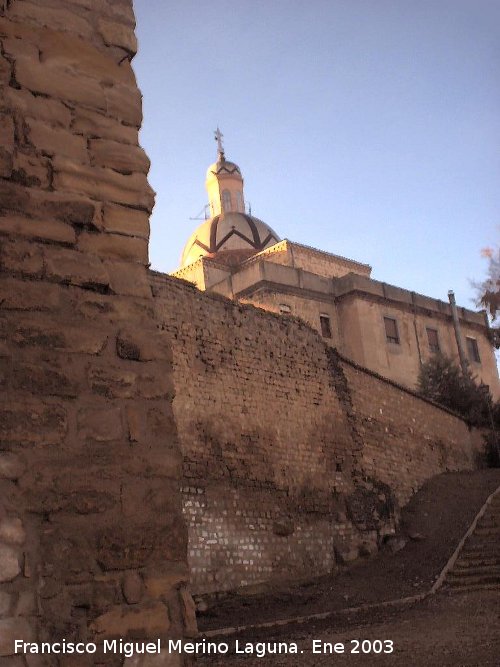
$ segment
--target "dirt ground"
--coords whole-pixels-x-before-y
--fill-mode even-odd
[[[413,606],[391,611],[365,613],[363,617],[345,618],[340,621],[325,621],[314,624],[285,626],[278,631],[252,632],[224,639],[230,647],[226,656],[214,655],[198,657],[199,666],[278,667],[320,667],[328,665],[348,666],[353,665],[399,667],[498,667],[500,663],[500,593],[496,590],[457,594],[440,593]],[[255,656],[260,642],[265,646],[287,646],[289,651],[296,645],[297,653],[267,653],[262,657]],[[242,651],[249,642],[255,653],[235,655],[236,638]],[[355,640],[364,641],[364,648],[373,652],[355,654],[350,651],[356,648]],[[330,653],[328,645],[344,645],[345,653]],[[372,650],[390,650],[391,643],[379,644],[375,641],[392,642],[393,652],[378,655]]]
[[[387,548],[369,560],[363,560],[348,568],[306,583],[299,583],[278,589],[270,587],[261,595],[250,595],[242,591],[227,597],[198,617],[199,631],[260,623],[274,619],[287,618],[400,598],[428,591],[489,494],[500,485],[500,469],[491,469],[465,473],[448,473],[435,477],[423,486],[402,512],[401,534],[407,541],[406,546],[394,554]],[[341,657],[334,656],[335,665]],[[495,664],[500,665],[500,656]],[[382,662],[372,664],[387,664]]]

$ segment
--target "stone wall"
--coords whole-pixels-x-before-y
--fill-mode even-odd
[[[205,593],[282,578],[299,578],[331,571],[339,561],[347,561],[374,551],[385,535],[394,529],[398,506],[429,477],[445,470],[471,468],[475,465],[473,436],[462,420],[396,386],[343,361],[310,327],[297,318],[281,316],[199,291],[187,283],[155,273],[152,277],[158,317],[172,339],[175,393],[174,412],[184,459],[184,508],[189,528],[189,556],[194,592]]]
[[[169,340],[157,327],[147,273],[148,219],[154,196],[147,182],[148,160],[137,143],[141,118],[141,98],[130,63],[136,49],[132,0],[5,0],[0,5],[0,385],[0,656],[13,656],[15,639],[33,640],[99,641],[108,637],[136,638],[179,637],[196,631],[192,601],[187,589],[186,532],[178,489],[181,460],[171,404],[173,395],[172,358]],[[117,662],[119,655],[95,656],[89,662]],[[181,657],[172,656],[164,664],[181,665]],[[20,656],[10,664],[23,666],[26,657]],[[42,664],[59,664],[53,655]]]

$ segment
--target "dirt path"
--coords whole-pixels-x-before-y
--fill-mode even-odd
[[[373,559],[359,562],[348,569],[331,576],[322,577],[306,584],[298,584],[275,590],[270,587],[265,594],[250,596],[243,593],[229,597],[198,617],[199,630],[254,624],[273,619],[286,618],[410,596],[429,590],[476,514],[490,493],[500,485],[500,470],[491,469],[465,473],[447,473],[434,478],[427,483],[403,510],[401,534],[407,541],[406,546],[396,553],[382,551]]]
[[[500,591],[480,591],[461,595],[439,594],[412,607],[384,613],[373,612],[362,619],[346,619],[336,625],[318,624],[287,626],[278,632],[248,633],[238,637],[240,649],[248,642],[256,648],[258,642],[271,645],[281,642],[291,648],[296,645],[298,653],[268,654],[260,658],[253,654],[234,654],[236,638],[228,638],[229,652],[226,656],[203,656],[197,661],[200,666],[277,667],[320,667],[328,665],[348,666],[363,665],[367,667],[496,667],[500,664]],[[392,653],[377,655],[373,652],[368,654],[354,654],[350,652],[356,646],[352,640],[365,640],[365,650],[369,648],[368,639],[376,650],[381,647],[374,640],[392,641],[394,649]],[[327,645],[344,644],[346,653],[342,654],[331,654]],[[313,652],[315,646],[320,652]],[[386,644],[387,651],[391,644]]]

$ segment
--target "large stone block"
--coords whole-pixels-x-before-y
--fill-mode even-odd
[[[16,2],[12,3],[9,13],[9,18],[13,18],[37,26],[48,27],[57,30],[73,33],[80,36],[90,38],[93,34],[93,29],[90,23],[84,18],[68,8],[60,7],[41,6],[37,3],[27,1],[23,0],[23,2]]]
[[[53,127],[44,122],[40,122],[31,118],[27,123],[28,138],[31,144],[38,150],[50,156],[59,155],[66,156],[79,162],[86,163],[90,162],[87,150],[87,144],[83,137],[73,134],[65,129]]]
[[[108,167],[122,173],[127,173],[138,172],[147,174],[150,166],[150,162],[142,148],[138,146],[133,147],[119,142],[102,139],[97,139],[90,142],[90,151],[93,159],[93,163],[99,166]]]
[[[20,478],[26,469],[26,465],[19,455],[11,452],[0,452],[0,477],[12,480],[16,480]]]
[[[62,103],[56,100],[31,94],[28,90],[10,87],[5,90],[5,102],[11,108],[17,111],[25,118],[35,118],[39,121],[47,122],[54,126],[59,126],[64,128],[68,128],[71,122],[72,116],[71,110]]]
[[[26,537],[26,533],[20,519],[16,517],[14,518],[7,518],[0,520],[0,541],[16,545],[20,545],[24,544]]]
[[[80,436],[86,439],[94,440],[100,442],[104,442],[121,439],[123,432],[122,418],[120,409],[109,406],[107,409],[94,407],[84,408],[79,411],[78,416],[78,428]]]
[[[55,325],[47,319],[25,317],[27,318],[19,318],[19,322],[11,338],[14,343],[20,347],[44,348],[48,350],[60,350],[91,355],[101,354],[107,343],[109,335],[107,331],[91,328],[84,329],[80,326],[61,322],[59,326]]]
[[[110,398],[131,398],[135,396],[136,392],[136,373],[122,367],[112,367],[108,364],[103,367],[90,366],[88,373],[88,383],[93,393]]]
[[[35,363],[18,363],[13,371],[11,383],[13,388],[35,394],[49,396],[74,397],[78,396],[81,386],[77,379],[78,375],[75,371],[73,364],[69,364],[64,368],[41,361]]]
[[[112,291],[116,294],[133,296],[147,298],[151,298],[151,288],[146,270],[141,264],[132,264],[129,262],[116,262],[108,261],[107,266],[109,273],[109,284]]]
[[[105,204],[103,211],[103,226],[106,231],[118,233],[130,236],[136,236],[148,240],[150,231],[149,220],[149,216],[147,212],[127,207],[114,204]]]
[[[98,617],[91,625],[91,631],[96,633],[98,638],[115,637],[123,638],[140,636],[150,638],[161,636],[165,636],[170,626],[170,621],[167,607],[162,602],[150,602],[132,607],[123,606],[112,610]]]
[[[124,143],[130,145],[136,145],[138,141],[138,129],[118,122],[115,119],[83,107],[77,107],[75,110],[75,117],[72,128],[75,133],[79,133],[90,138],[100,138]]]
[[[76,235],[75,230],[72,226],[56,220],[46,219],[35,219],[16,215],[0,216],[0,233],[8,234],[42,240],[43,241],[53,241],[66,244],[71,244],[76,242]]]
[[[12,166],[13,176],[16,182],[29,187],[39,187],[49,189],[51,182],[50,164],[48,159],[40,155],[18,151],[14,153]]]
[[[0,240],[0,267],[6,272],[35,276],[40,276],[44,267],[43,256],[40,248],[28,242],[21,241],[9,242]]]
[[[48,405],[39,401],[25,400],[21,403],[5,403],[0,406],[0,438],[8,443],[30,445],[45,445],[62,443],[67,433],[67,418],[66,411],[58,405]]]
[[[107,104],[103,89],[97,80],[73,72],[63,67],[36,62],[27,58],[19,58],[16,63],[16,82],[30,91],[81,104],[97,109],[105,110]]]
[[[125,175],[106,168],[91,167],[75,163],[67,159],[57,157],[53,159],[54,175],[54,184],[56,188],[86,195],[103,201],[135,206],[151,212],[154,202],[154,194],[150,187],[144,174],[136,173]]]
[[[122,329],[118,334],[116,340],[116,348],[118,356],[124,359],[146,362],[144,361],[159,360],[172,362],[172,352],[170,339],[164,332],[154,331],[142,331],[127,329]]]
[[[48,247],[43,250],[45,274],[48,279],[73,285],[85,287],[102,287],[107,288],[110,284],[110,277],[102,260],[98,257],[86,254],[75,250]]]
[[[78,242],[78,248],[83,252],[87,254],[96,254],[104,258],[110,257],[138,262],[145,265],[148,264],[148,243],[146,239],[107,233],[87,233],[83,232],[79,235]]]
[[[133,30],[130,25],[127,25],[102,18],[98,20],[98,30],[106,45],[120,47],[124,49],[129,53],[133,55],[137,52],[137,40]]]

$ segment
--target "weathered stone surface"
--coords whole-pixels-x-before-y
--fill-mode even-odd
[[[138,147],[132,147],[119,142],[102,139],[98,139],[90,141],[90,152],[92,156],[93,163],[102,167],[108,167],[124,174],[135,172],[147,174],[150,166],[150,162],[142,148]]]
[[[51,184],[51,176],[50,165],[48,159],[41,155],[35,155],[17,150],[13,156],[12,171],[12,178],[18,183],[22,185],[32,187],[32,186],[44,188],[49,188]]]
[[[59,305],[61,297],[60,290],[54,285],[46,284],[42,284],[32,281],[28,282],[11,278],[13,279],[5,279],[0,281],[0,308],[7,310],[34,310],[38,311],[53,310]]]
[[[88,372],[88,380],[90,388],[94,393],[111,398],[131,398],[135,396],[136,392],[136,374],[132,371],[119,367],[99,367],[91,366]]]
[[[10,153],[14,152],[14,123],[12,117],[0,112],[0,146],[2,146],[2,149]]]
[[[0,437],[9,442],[27,444],[56,444],[62,442],[67,432],[67,417],[64,409],[56,405],[47,405],[39,401],[23,401],[22,405],[18,403],[4,403],[0,408]]]
[[[21,545],[25,542],[26,534],[22,523],[19,518],[5,518],[0,520],[0,541],[12,544]]]
[[[71,364],[64,369],[60,366],[40,361],[36,363],[21,363],[17,365],[12,380],[12,386],[16,389],[24,390],[34,394],[40,394],[48,396],[76,397],[81,389],[77,378],[77,374]]]
[[[137,361],[143,361],[159,360],[172,362],[172,353],[170,341],[164,333],[156,331],[142,332],[123,329],[119,332],[116,341],[116,348],[118,356],[122,358]]]
[[[24,0],[22,3],[16,2],[11,6],[9,17],[23,20],[36,26],[44,26],[58,30],[71,32],[89,38],[92,34],[92,28],[88,21],[66,8],[48,7],[42,7],[37,4]]]
[[[140,264],[133,265],[129,262],[110,262],[106,263],[109,273],[109,283],[111,290],[116,294],[141,297],[144,298],[150,298],[151,294],[151,289],[146,271]]]
[[[46,123],[35,120],[28,120],[28,135],[30,143],[38,150],[49,156],[60,155],[69,157],[74,160],[84,163],[89,161],[86,142],[81,136],[72,134],[70,131],[60,128],[52,127]]]
[[[20,241],[6,242],[0,244],[0,265],[5,272],[28,275],[40,275],[44,267],[43,255],[40,248],[31,243]]]
[[[187,586],[183,585],[180,589],[179,593],[184,627],[186,635],[192,637],[196,637],[198,633],[198,630],[196,618],[196,606],[189,590]]]
[[[51,280],[55,280],[73,285],[85,287],[108,287],[110,283],[110,277],[102,260],[98,257],[82,253],[81,251],[70,249],[61,249],[48,247],[43,250],[45,269],[45,275]]]
[[[90,254],[96,254],[102,257],[114,257],[120,259],[126,259],[146,265],[149,261],[148,254],[148,243],[145,239],[115,234],[103,233],[80,233],[78,240],[78,248],[83,252]]]
[[[39,93],[55,97],[61,100],[66,100],[86,105],[96,109],[106,110],[106,101],[103,89],[95,79],[76,74],[62,67],[36,62],[27,58],[18,58],[16,65],[16,76],[17,82],[32,92]]]
[[[75,243],[76,239],[75,231],[73,227],[60,221],[42,219],[35,219],[13,215],[8,215],[4,216],[0,216],[0,232],[26,237],[59,242],[67,244]]]
[[[26,467],[24,462],[19,455],[11,452],[0,452],[0,477],[6,478],[12,480],[16,480],[21,477]]]
[[[104,19],[100,19],[98,23],[98,30],[107,45],[112,45],[121,47],[131,54],[135,54],[137,50],[137,40],[133,31],[129,26],[117,22]]]
[[[138,132],[137,128],[122,124],[113,119],[95,111],[83,108],[77,108],[75,111],[75,119],[72,125],[73,132],[81,134],[90,138],[101,138],[115,141],[130,145],[137,144],[138,138]]]
[[[54,172],[54,184],[56,188],[97,197],[105,202],[113,202],[121,204],[132,205],[150,212],[154,203],[154,196],[144,174],[136,173],[128,175],[121,174],[111,169],[94,167],[78,164],[61,157],[56,157],[53,161]]]
[[[132,608],[128,607],[120,607],[112,610],[100,616],[92,623],[91,628],[99,638],[114,637],[129,637],[133,633],[138,631],[143,633],[148,637],[155,637],[166,634],[170,626],[170,621],[167,607],[160,602],[146,604],[138,605]]]
[[[168,597],[171,590],[180,588],[182,584],[187,584],[189,580],[189,572],[187,567],[182,563],[169,563],[168,571],[151,569],[147,569],[143,576],[147,592],[152,598],[159,599]]]
[[[147,240],[149,237],[149,217],[146,212],[131,208],[112,204],[106,204],[103,210],[103,226],[106,231],[124,234],[130,236],[136,236]]]
[[[9,656],[15,654],[14,643],[16,639],[22,640],[26,642],[30,642],[35,640],[35,635],[29,622],[24,619],[16,618],[8,618],[0,621],[0,656]]]
[[[10,546],[0,543],[0,582],[4,582],[11,581],[20,574],[21,570],[18,550],[17,550]],[[0,633],[0,642],[1,640],[1,631]]]
[[[144,583],[141,576],[136,572],[126,572],[123,578],[122,588],[125,599],[129,604],[136,604],[142,600],[144,593]]]
[[[105,91],[108,114],[123,122],[138,128],[140,127],[142,120],[142,97],[139,91],[135,86],[128,85],[117,85],[112,88],[106,89]]]
[[[53,350],[66,350],[74,352],[96,355],[103,351],[108,339],[107,332],[94,329],[83,329],[71,324],[65,323],[65,327],[55,327],[47,322],[36,319],[27,318],[20,321],[19,325],[12,337],[13,342],[22,347],[43,347]]]
[[[0,591],[0,617],[8,615],[10,610],[11,602],[11,596],[8,592]]]
[[[70,109],[62,103],[57,100],[33,95],[28,90],[9,87],[5,91],[5,100],[8,105],[19,112],[26,118],[35,118],[40,121],[47,122],[54,126],[68,128],[71,122],[72,116]]]
[[[33,591],[25,591],[20,593],[17,601],[15,607],[15,616],[32,616],[36,614],[36,608],[35,595]]]
[[[101,442],[105,442],[113,440],[117,440],[122,436],[123,430],[121,413],[119,409],[110,407],[106,409],[100,409],[96,407],[88,407],[80,410],[78,414],[78,424],[79,432],[82,437]]]

